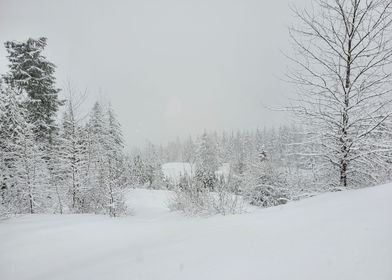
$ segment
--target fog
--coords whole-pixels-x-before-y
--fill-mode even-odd
[[[242,130],[274,126],[291,121],[284,113],[269,108],[281,107],[291,94],[289,87],[282,79],[287,67],[287,60],[282,53],[289,49],[288,26],[293,20],[289,1],[225,0],[180,0],[106,1],[0,0],[0,41],[19,40],[43,36],[48,37],[48,45],[45,52],[49,60],[57,65],[56,77],[60,88],[64,88],[64,84],[68,80],[81,90],[88,89],[90,103],[97,99],[110,100],[120,120],[128,147],[142,144],[148,140],[157,144],[200,133],[206,130]],[[0,74],[7,71],[6,50],[0,47]],[[295,5],[301,5],[305,0],[295,1]]]

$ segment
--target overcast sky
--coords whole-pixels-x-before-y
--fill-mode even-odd
[[[251,0],[110,0],[73,1],[37,0],[0,0],[0,42],[44,36],[48,37],[47,57],[58,66],[56,74],[60,88],[68,78],[80,89],[88,88],[90,101],[96,98],[110,100],[122,125],[128,146],[141,145],[148,139],[155,143],[164,143],[175,138],[200,133],[206,130],[221,130],[254,129],[258,127],[273,126],[289,121],[283,114],[266,108],[282,105],[290,94],[288,85],[281,81],[286,69],[287,61],[281,52],[289,48],[287,27],[293,20],[289,7],[290,0],[269,1]],[[5,73],[7,64],[5,49],[0,48],[0,73]],[[294,4],[299,5],[309,0],[296,0]]]

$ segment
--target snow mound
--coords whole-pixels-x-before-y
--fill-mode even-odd
[[[165,203],[171,192],[142,190],[132,190],[129,195],[129,202],[133,204],[134,216],[116,219],[95,215],[27,215],[0,222],[0,280],[49,279],[133,279],[137,280],[198,279],[236,279],[345,280],[392,279],[392,184],[366,189],[327,194],[273,208],[256,210],[248,214],[232,216],[217,216],[209,218],[186,218],[177,213],[170,213]]]

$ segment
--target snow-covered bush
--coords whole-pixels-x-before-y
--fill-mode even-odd
[[[187,176],[181,176],[179,184],[173,186],[173,190],[174,194],[169,204],[169,208],[176,211],[178,210],[190,215],[193,215],[202,213],[206,214],[209,212],[208,205],[210,205],[209,198],[210,200],[209,192],[206,188],[202,187],[197,181]]]
[[[269,207],[284,204],[289,200],[285,192],[278,189],[274,186],[260,184],[255,186],[251,192],[246,194],[246,197],[249,201],[251,205],[253,205],[263,207]]]
[[[198,180],[183,176],[179,184],[174,187],[174,194],[169,204],[169,209],[176,211],[181,211],[188,215],[209,215],[220,214],[224,215],[231,214],[238,214],[244,211],[242,200],[238,196],[231,192],[228,184],[222,180],[217,183],[214,192],[207,188]]]
[[[249,166],[247,171],[243,175],[242,193],[245,199],[252,205],[263,207],[269,207],[284,204],[289,200],[289,193],[287,189],[287,183],[285,177],[277,168],[273,168],[271,164],[267,161],[264,161],[255,165]]]
[[[213,206],[216,212],[223,215],[232,214],[239,214],[245,211],[243,198],[236,194],[236,185],[234,184],[235,180],[232,180],[229,176],[228,180],[220,179],[216,185],[214,194],[212,192],[213,198]]]

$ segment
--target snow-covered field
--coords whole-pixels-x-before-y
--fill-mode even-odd
[[[169,212],[165,204],[170,193],[164,191],[134,190],[129,195],[129,203],[133,209],[133,216],[115,219],[94,215],[27,215],[0,222],[0,280],[47,279],[160,279],[226,279],[285,279],[312,280],[317,279],[392,280],[392,184],[373,188],[327,194],[274,208],[255,210],[251,213],[234,216],[217,216],[209,218],[192,218]]]

